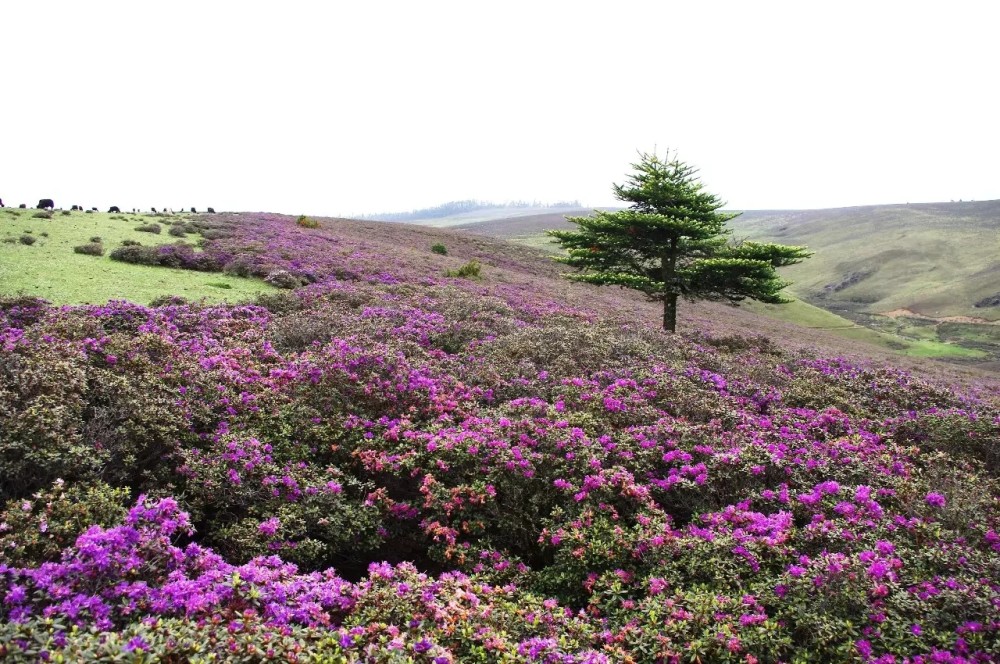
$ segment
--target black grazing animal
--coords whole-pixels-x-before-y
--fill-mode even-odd
[[[207,208],[207,213],[211,214],[215,214],[215,212],[214,208],[210,207]]]
[[[196,213],[196,209],[195,207],[191,207],[190,209],[191,213]]]
[[[152,208],[151,209],[152,213],[157,213],[157,209],[154,207]]]
[[[26,209],[27,205],[23,203],[19,205],[20,210],[21,209]]]
[[[72,205],[71,207],[71,211],[76,211],[81,209],[80,206],[76,205]]]
[[[52,199],[40,199],[36,209],[54,209],[54,203]]]
[[[95,212],[99,210],[98,209],[97,207],[92,207],[91,210]]]
[[[3,208],[4,206],[2,199],[0,199],[0,208]]]
[[[111,213],[120,213],[120,210],[118,206],[111,206],[108,212]]]

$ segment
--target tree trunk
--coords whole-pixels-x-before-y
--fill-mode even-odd
[[[678,296],[676,280],[677,238],[672,238],[669,249],[661,255],[661,267],[664,291],[663,329],[671,333],[675,333],[676,329],[677,302]]]
[[[677,293],[666,293],[664,299],[663,324],[663,329],[671,333],[676,331]]]

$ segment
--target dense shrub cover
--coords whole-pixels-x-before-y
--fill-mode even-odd
[[[784,351],[766,338],[677,336],[545,301],[540,293],[480,282],[436,280],[441,267],[390,263],[358,246],[321,251],[325,229],[300,231],[293,218],[264,217],[252,233],[220,214],[219,236],[200,251],[230,271],[285,271],[310,284],[242,305],[209,306],[168,299],[151,308],[123,302],[58,308],[27,297],[0,300],[0,657],[15,661],[188,661],[194,659],[311,661],[768,662],[778,661],[987,662],[1000,652],[1000,512],[997,446],[1000,413],[994,400],[885,367]]]

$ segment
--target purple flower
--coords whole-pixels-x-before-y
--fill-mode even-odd
[[[132,652],[137,650],[142,651],[146,651],[149,649],[149,645],[141,636],[136,636],[130,640],[123,646],[122,650],[126,652]]]
[[[928,505],[935,507],[944,507],[946,504],[946,498],[942,494],[934,492],[930,492],[925,496],[925,500]]]
[[[280,520],[276,517],[271,517],[258,525],[259,532],[268,537],[274,536],[281,524]]]

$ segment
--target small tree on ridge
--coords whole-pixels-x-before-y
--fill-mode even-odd
[[[804,248],[775,244],[733,241],[725,225],[740,213],[719,212],[724,203],[706,191],[696,177],[697,169],[667,154],[665,158],[640,152],[640,159],[625,184],[613,186],[615,196],[631,206],[616,212],[596,211],[591,217],[567,217],[568,221],[578,226],[578,230],[548,232],[569,254],[556,259],[577,269],[579,273],[564,275],[573,280],[600,285],[613,285],[641,291],[654,301],[663,301],[663,328],[670,332],[676,331],[677,298],[738,302],[747,298],[773,304],[790,302],[779,293],[788,283],[777,275],[776,268],[800,262],[812,254]]]

